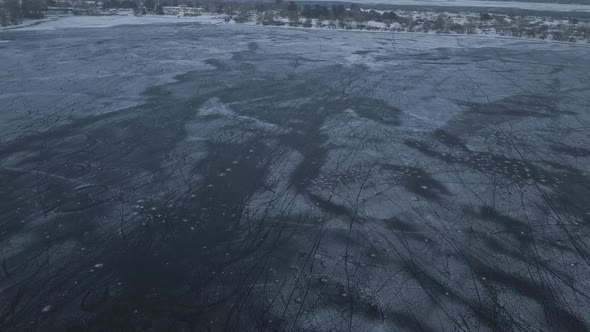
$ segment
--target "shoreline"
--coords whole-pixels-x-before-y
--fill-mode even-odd
[[[25,21],[19,25],[0,28],[0,33],[7,31],[43,31],[72,28],[103,28],[124,25],[167,24],[193,23],[210,24],[235,24],[265,27],[267,26],[302,30],[328,30],[373,33],[380,32],[385,33],[427,35],[452,36],[474,36],[492,38],[498,38],[518,40],[539,41],[572,45],[579,45],[590,46],[590,40],[581,38],[574,40],[559,40],[548,38],[521,36],[512,36],[499,33],[495,30],[484,31],[477,29],[475,33],[471,33],[424,31],[416,31],[400,30],[400,28],[370,27],[362,26],[366,28],[327,26],[317,26],[314,20],[312,26],[304,27],[301,21],[298,25],[292,25],[287,21],[275,21],[276,24],[263,24],[255,17],[243,22],[235,22],[235,15],[205,13],[198,16],[188,16],[180,17],[169,15],[155,15],[151,14],[138,16],[130,15],[80,16],[73,15],[53,16],[42,19]]]

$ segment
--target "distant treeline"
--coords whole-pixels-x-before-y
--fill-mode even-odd
[[[260,14],[265,13],[274,12],[283,17],[288,17],[294,20],[299,17],[314,19],[331,20],[343,21],[349,19],[361,22],[370,20],[379,22],[388,21],[394,21],[399,18],[394,11],[384,11],[384,12],[372,10],[368,11],[361,10],[360,6],[356,4],[352,4],[348,7],[343,4],[333,4],[329,5],[317,4],[307,4],[302,6],[294,1],[275,0],[274,2],[239,2],[213,1],[179,0],[159,0],[160,6],[173,6],[184,5],[190,7],[202,7],[205,12],[211,12],[221,14],[227,14],[231,15],[239,12],[254,11]],[[108,5],[105,1],[105,8],[134,8],[123,5],[130,0],[117,1],[119,0],[108,0]],[[154,5],[153,0],[148,0],[144,3],[144,7],[149,11],[155,11],[159,8]]]
[[[304,18],[325,20],[344,21],[349,19],[361,22],[370,20],[379,22],[394,21],[399,17],[392,11],[363,11],[359,5],[355,4],[348,6],[341,4],[324,5],[320,4],[309,5],[307,4],[302,6],[293,1],[286,2],[281,0],[276,0],[272,2],[230,2],[214,0],[210,1],[184,0],[161,0],[156,2],[153,0],[146,0],[142,3],[131,0],[107,0],[103,2],[103,9],[121,8],[124,9],[132,9],[147,13],[163,14],[162,6],[177,6],[181,5],[189,7],[202,7],[203,11],[221,14],[236,15],[239,13],[254,12],[261,14],[275,14],[281,17],[287,17],[291,20],[295,21],[300,17]]]
[[[138,7],[138,2],[131,0],[124,0],[120,1],[114,0],[107,0],[103,1],[103,9],[119,8],[126,9],[137,9]]]
[[[0,3],[0,26],[6,26],[12,24],[18,24],[22,22],[23,18],[35,19],[44,17],[44,11],[48,8],[45,0],[5,0]]]

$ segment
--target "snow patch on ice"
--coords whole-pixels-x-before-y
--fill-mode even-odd
[[[212,116],[214,115],[231,116],[235,114],[223,103],[217,98],[213,98],[205,103],[200,109],[198,113],[202,116]]]
[[[237,114],[233,111],[225,104],[221,102],[219,98],[213,98],[208,101],[201,107],[199,111],[199,115],[204,116],[221,116],[229,118],[229,119],[247,122],[253,124],[258,127],[263,128],[274,128],[278,127],[277,125],[260,120],[254,117],[241,115]]]

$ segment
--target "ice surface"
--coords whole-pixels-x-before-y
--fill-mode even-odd
[[[6,303],[0,330],[112,329],[217,330],[401,331],[428,330],[587,330],[590,323],[588,223],[590,219],[589,52],[588,46],[504,38],[290,29],[246,25],[206,24],[183,19],[137,18],[70,18],[49,23],[51,30],[4,30],[0,56],[0,208],[2,262],[0,284]],[[123,25],[145,19],[154,24]]]

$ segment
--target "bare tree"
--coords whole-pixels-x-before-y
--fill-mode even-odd
[[[4,9],[5,7],[8,17],[8,21],[12,24],[18,24],[22,22],[22,14],[20,5],[18,0],[5,0],[4,5]]]
[[[5,9],[1,4],[0,6],[0,25],[2,26],[6,26],[9,24],[8,15]]]

